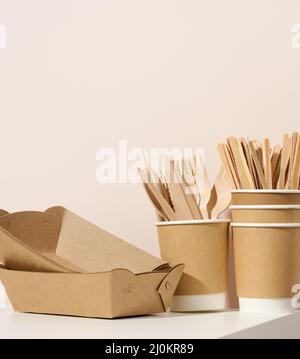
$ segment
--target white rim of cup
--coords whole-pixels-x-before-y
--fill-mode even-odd
[[[170,221],[158,222],[154,224],[157,226],[176,225],[185,225],[200,224],[219,223],[230,223],[231,221],[231,219],[209,219],[207,220],[186,220]]]
[[[231,223],[231,227],[238,227],[245,228],[249,227],[254,228],[300,228],[300,223]]]
[[[300,205],[232,205],[228,208],[233,210],[238,209],[300,209]]]
[[[232,193],[262,193],[279,194],[300,194],[300,190],[286,190],[268,189],[237,189],[229,191]]]

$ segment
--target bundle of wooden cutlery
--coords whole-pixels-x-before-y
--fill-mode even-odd
[[[231,189],[287,189],[296,190],[300,189],[300,134],[296,132],[291,135],[284,134],[282,144],[278,144],[271,148],[270,141],[267,137],[261,142],[254,140],[250,140],[243,138],[238,139],[233,137],[228,138],[226,143],[220,143],[218,146],[220,157]]]
[[[164,167],[157,172],[149,167],[139,170],[140,176],[144,185],[146,192],[155,208],[159,221],[165,221],[211,219],[215,219],[229,207],[231,201],[230,186],[226,178],[222,167],[213,186],[210,185],[208,175],[204,164],[201,158],[196,156],[188,159],[185,158],[179,161],[171,160],[167,160]]]

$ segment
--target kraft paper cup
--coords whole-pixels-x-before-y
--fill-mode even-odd
[[[300,205],[234,205],[230,206],[232,217],[233,222],[242,223],[300,223]]]
[[[239,299],[241,311],[251,313],[289,313],[294,311],[292,300],[293,294],[292,289],[294,285],[300,284],[300,223],[232,223],[234,255],[236,278],[237,292]]]
[[[277,190],[235,190],[231,191],[232,193],[232,204],[235,205],[300,205],[300,190]]]
[[[225,309],[227,305],[228,269],[228,242],[229,226],[230,220],[204,220],[161,222],[157,223],[157,229],[162,258],[171,264],[174,263],[185,263],[185,269],[181,280],[175,293],[171,307],[171,311],[178,312],[220,310]]]

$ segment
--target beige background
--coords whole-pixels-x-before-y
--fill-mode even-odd
[[[141,146],[148,150],[153,146],[187,146],[204,147],[210,174],[215,175],[219,163],[215,144],[229,135],[270,136],[273,141],[278,141],[283,131],[299,130],[300,106],[300,51],[291,47],[291,27],[300,21],[300,2],[296,0],[226,0],[147,0],[0,0],[0,22],[7,27],[7,49],[0,51],[0,199],[0,206],[11,211],[25,209],[43,209],[54,204],[63,204],[96,223],[153,253],[158,253],[154,224],[155,216],[141,185],[99,185],[96,180],[96,151],[103,146],[116,147],[120,139],[127,139],[130,147]]]

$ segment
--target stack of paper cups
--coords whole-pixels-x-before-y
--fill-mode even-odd
[[[227,302],[227,280],[228,258],[228,244],[229,224],[230,220],[194,220],[190,221],[185,221],[161,222],[157,223],[158,234],[162,258],[170,263],[185,263],[184,273],[180,281],[172,303],[171,310],[177,312],[219,310],[226,308]]]
[[[300,282],[300,191],[288,190],[242,190],[232,192],[232,204],[231,208],[233,221],[232,226],[237,289],[241,312],[281,313],[286,313],[294,311],[293,304],[294,289]]]

